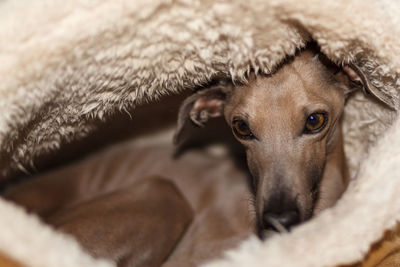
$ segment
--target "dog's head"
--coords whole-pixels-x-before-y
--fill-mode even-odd
[[[220,85],[197,92],[184,101],[180,109],[175,142],[180,139],[182,129],[188,120],[201,127],[211,118],[223,115],[237,140],[246,148],[248,166],[252,175],[256,191],[255,197],[257,221],[260,229],[278,228],[282,226],[287,229],[311,217],[319,199],[325,167],[330,158],[339,158],[342,151],[340,122],[345,100],[345,93],[349,91],[348,84],[336,75],[333,70],[321,61],[319,55],[306,50],[285,63],[272,75],[255,77],[251,76],[248,84],[240,86]],[[343,178],[338,175],[337,180],[326,184],[344,183]],[[342,193],[342,188],[331,201],[336,201]],[[326,207],[332,204],[326,202]]]

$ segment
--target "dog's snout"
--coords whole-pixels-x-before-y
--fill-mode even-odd
[[[299,223],[300,223],[301,219],[299,207],[297,202],[287,190],[281,190],[272,195],[269,199],[265,201],[263,207],[260,220],[261,226],[264,230],[271,230],[279,232],[290,230],[290,228]]]
[[[275,231],[282,232],[282,230],[288,230],[293,226],[299,223],[300,222],[300,218],[299,213],[297,210],[287,210],[279,213],[266,211],[263,213],[263,217],[262,217],[264,229],[271,229]]]

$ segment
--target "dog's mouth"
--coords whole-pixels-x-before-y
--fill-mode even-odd
[[[272,237],[273,236],[279,234],[284,234],[288,233],[295,227],[303,223],[305,221],[298,223],[300,224],[293,225],[289,228],[287,228],[283,225],[277,221],[272,219],[270,222],[271,226],[267,228],[262,227],[258,226],[257,233],[258,237],[262,240],[265,240]]]
[[[258,235],[261,240],[264,240],[271,237],[272,236],[278,234],[287,233],[291,230],[282,225],[278,220],[272,218],[268,218],[270,227],[266,228],[259,226]]]
[[[261,240],[264,240],[278,234],[285,234],[290,232],[297,226],[298,226],[307,221],[312,217],[310,213],[310,215],[296,223],[289,226],[286,226],[282,224],[282,223],[275,219],[270,217],[265,220],[268,220],[267,225],[262,220],[258,220],[256,232],[258,236]]]

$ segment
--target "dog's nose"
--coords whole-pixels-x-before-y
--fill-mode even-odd
[[[288,230],[293,226],[299,223],[300,222],[300,218],[299,213],[297,210],[287,210],[289,211],[284,211],[280,213],[276,213],[265,211],[263,214],[263,223],[264,229],[271,229],[280,232],[282,231],[282,227]]]

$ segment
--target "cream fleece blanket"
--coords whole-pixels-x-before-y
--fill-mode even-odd
[[[227,77],[243,81],[251,70],[268,73],[288,55],[292,54],[312,38],[317,41],[326,55],[337,63],[354,62],[364,70],[374,84],[398,108],[400,81],[400,2],[387,0],[376,1],[362,0],[337,1],[297,0],[222,0],[218,1],[174,0],[102,0],[37,0],[0,0],[0,179],[11,179],[16,170],[32,171],[36,158],[90,132],[96,120],[104,120],[117,111],[130,110],[139,103],[156,99],[165,94],[178,92],[204,84],[216,77]],[[397,114],[360,93],[349,99],[345,112],[345,147],[353,178],[349,190],[336,206],[288,234],[279,236],[262,243],[254,239],[246,241],[240,248],[229,253],[225,260],[214,262],[210,266],[330,266],[360,260],[372,243],[400,219],[400,130],[400,121],[395,119]],[[53,232],[17,207],[0,200],[1,221],[0,251],[29,266],[111,266],[110,263],[94,261],[80,250],[73,241]]]

